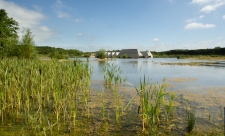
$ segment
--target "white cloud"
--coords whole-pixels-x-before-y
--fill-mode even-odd
[[[223,15],[223,19],[225,19],[225,15]]]
[[[217,2],[219,3],[211,4],[207,5],[200,10],[200,12],[202,12],[209,13],[215,10],[225,4],[225,2]]]
[[[175,0],[169,0],[170,4],[171,3]]]
[[[79,37],[82,37],[82,33],[80,33],[76,35]]]
[[[160,40],[157,38],[155,38],[151,41],[156,42]]]
[[[34,9],[38,11],[39,12],[43,11],[42,10],[42,8],[36,5],[33,5]]]
[[[220,36],[216,38],[218,40],[223,39],[223,36]]]
[[[60,18],[69,18],[71,16],[69,14],[60,10],[56,10],[55,12],[57,13],[57,17]]]
[[[54,33],[50,28],[41,25],[41,21],[46,18],[43,14],[37,11],[27,9],[23,7],[21,7],[13,2],[9,2],[0,0],[0,8],[5,9],[8,14],[8,16],[14,18],[19,24],[20,30],[18,33],[19,36],[22,36],[22,31],[21,33],[22,28],[29,28],[35,36],[34,37],[35,42],[40,42],[45,41],[51,39],[51,38]]]
[[[194,22],[198,19],[194,18],[191,18],[193,19],[187,19],[188,24],[189,23]]]
[[[76,20],[75,18],[75,22],[78,22],[76,23],[81,22],[85,20],[81,18],[82,19],[77,18]]]
[[[35,33],[35,38],[37,42],[43,42],[47,41],[52,38],[52,37],[56,32],[53,30],[45,26],[38,26],[40,27],[36,28],[33,29]]]
[[[65,7],[66,7],[61,0],[57,0],[54,6],[56,8],[61,9]]]
[[[200,15],[199,18],[200,19],[204,18],[204,15]]]
[[[200,4],[200,5],[208,3],[212,1],[213,0],[192,0],[192,2],[190,3],[195,4]]]
[[[53,5],[53,9],[55,13],[56,13],[58,18],[68,18],[71,16],[69,14],[64,11],[62,11],[63,9],[68,8],[66,5],[65,6],[61,0],[57,0],[55,4]]]
[[[194,23],[190,23],[185,26],[186,31],[187,30],[192,29],[202,29],[213,28],[217,26],[213,24],[205,24],[193,22]]]

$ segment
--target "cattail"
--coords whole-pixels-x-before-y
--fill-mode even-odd
[[[42,74],[42,70],[40,68],[39,70],[40,76]]]

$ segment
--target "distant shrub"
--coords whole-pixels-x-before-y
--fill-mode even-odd
[[[91,54],[87,53],[82,56],[84,57],[90,57],[90,55]]]
[[[128,58],[128,55],[126,54],[124,54],[120,57],[123,58]]]
[[[105,49],[99,49],[101,50],[97,51],[97,58],[101,58],[102,59],[106,58],[106,53]]]

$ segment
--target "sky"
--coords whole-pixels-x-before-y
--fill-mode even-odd
[[[14,18],[19,24],[20,29],[18,33],[21,38],[23,28],[30,28],[34,36],[36,46],[48,46],[67,49],[77,49],[86,52],[92,52],[101,49],[110,50],[133,49],[156,51],[164,51],[176,49],[202,49],[220,47],[225,47],[225,0],[0,0],[0,8],[5,9],[8,14],[8,16]]]

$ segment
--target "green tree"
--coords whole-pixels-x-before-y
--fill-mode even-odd
[[[23,31],[22,41],[21,39],[19,47],[18,53],[19,51],[18,57],[21,58],[25,58],[30,59],[35,57],[36,55],[36,51],[35,44],[31,30],[29,28],[25,28]]]
[[[106,53],[105,49],[99,49],[101,50],[97,51],[97,58],[101,58],[102,59],[106,58]]]
[[[12,56],[14,53],[15,47],[18,43],[18,37],[17,30],[19,30],[19,24],[12,18],[8,17],[7,13],[4,9],[0,9],[0,56]]]

